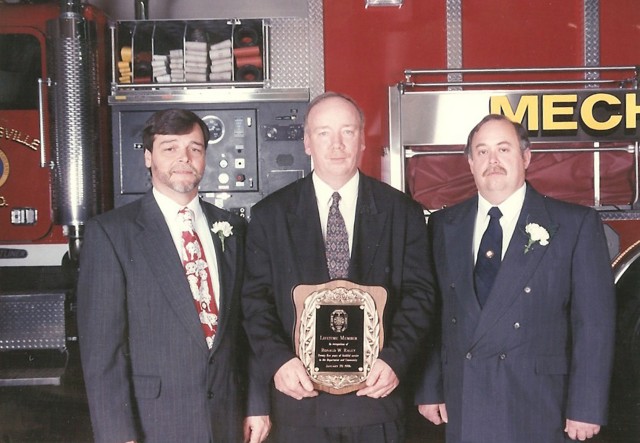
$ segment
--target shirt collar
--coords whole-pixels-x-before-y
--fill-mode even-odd
[[[523,205],[526,194],[526,183],[525,183],[504,201],[501,204],[497,205],[503,215],[503,220],[510,220],[519,215],[521,209]],[[494,206],[483,197],[482,195],[478,194],[478,214],[481,215],[487,216],[489,209]]]
[[[155,188],[152,188],[153,195],[165,218],[166,219],[175,219],[179,210],[185,207],[185,205],[180,205],[170,198]],[[199,203],[199,196],[196,195],[186,206],[194,212],[196,219],[199,218],[202,213],[201,207]]]
[[[312,175],[312,179],[316,195],[318,202],[323,202],[330,206],[332,199],[332,194],[339,191],[342,201],[350,201],[356,199],[359,185],[359,171],[352,178],[339,189],[335,190],[314,173]]]

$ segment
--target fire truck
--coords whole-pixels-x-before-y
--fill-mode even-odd
[[[361,0],[346,2],[314,0],[221,1],[171,0],[121,2],[64,0],[0,1],[0,395],[58,389],[62,397],[69,395],[67,386],[81,387],[75,326],[75,282],[84,224],[90,217],[140,197],[150,186],[141,151],[141,127],[152,112],[168,107],[183,107],[198,113],[211,128],[206,175],[200,190],[202,198],[250,218],[251,206],[269,193],[309,173],[312,167],[302,148],[303,121],[309,99],[328,89],[349,94],[361,105],[366,116],[366,149],[361,170],[406,192],[423,205],[427,221],[431,212],[465,199],[475,191],[462,151],[468,131],[484,114],[501,113],[524,124],[533,142],[533,159],[527,178],[542,193],[597,208],[605,224],[618,295],[619,316],[615,375],[612,396],[611,441],[632,441],[640,432],[640,263],[639,144],[638,50],[640,13],[633,0],[559,0],[514,2],[506,0]],[[205,72],[180,73],[177,53],[204,44],[207,51]],[[231,57],[215,61],[213,49],[230,47]],[[0,407],[0,424],[10,418]]]

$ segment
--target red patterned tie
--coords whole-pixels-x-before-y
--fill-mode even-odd
[[[196,232],[193,225],[194,213],[189,209],[185,207],[179,211],[183,225],[182,235],[183,245],[183,263],[186,275],[194,300],[196,308],[205,336],[208,347],[212,347],[218,324],[218,309],[216,303],[208,265],[202,245]]]
[[[325,247],[327,262],[329,273],[331,279],[342,278],[347,278],[350,258],[349,249],[349,239],[344,220],[339,209],[339,202],[341,198],[339,192],[334,192],[332,196],[332,204],[330,208],[327,223],[327,229],[325,243]]]

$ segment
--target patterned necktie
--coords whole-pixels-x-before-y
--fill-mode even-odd
[[[179,211],[183,225],[182,235],[183,245],[183,263],[186,275],[193,297],[196,308],[205,335],[207,346],[211,349],[218,325],[218,308],[216,304],[209,268],[202,245],[196,232],[193,225],[194,213],[189,209],[185,207]]]
[[[348,236],[344,220],[339,209],[339,202],[342,196],[337,192],[332,193],[332,202],[327,221],[327,229],[325,243],[326,256],[330,279],[347,278],[350,258]]]
[[[489,211],[490,220],[481,240],[475,267],[474,272],[474,279],[477,297],[481,307],[483,307],[488,297],[501,264],[502,254],[502,241],[503,235],[499,219],[503,216],[498,207],[492,207]]]

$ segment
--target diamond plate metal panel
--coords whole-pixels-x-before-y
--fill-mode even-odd
[[[271,49],[271,86],[275,88],[300,87],[309,87],[309,81],[309,27],[309,20],[298,18],[279,18],[271,20]]]
[[[323,10],[323,4],[322,0],[309,0],[309,20],[310,64],[310,95],[312,98],[324,92],[324,65]]]
[[[599,34],[600,34],[599,25],[600,12],[599,7],[599,0],[584,0],[584,66],[600,66],[600,51],[599,47],[600,43]],[[592,71],[585,73],[585,79],[590,80],[594,80],[599,78],[598,72]]]
[[[275,88],[308,88],[312,97],[324,91],[324,65],[322,0],[309,0],[309,18],[274,18],[271,22],[271,86]]]
[[[65,327],[65,293],[52,293],[50,294],[6,295],[0,296],[0,350],[49,349],[61,349],[65,347],[66,336]]]
[[[447,69],[457,69],[462,68],[462,0],[447,0],[446,5],[447,37]],[[462,82],[462,74],[458,73],[450,73],[448,76],[448,82]],[[452,87],[449,89],[462,89],[458,87],[456,88]]]

